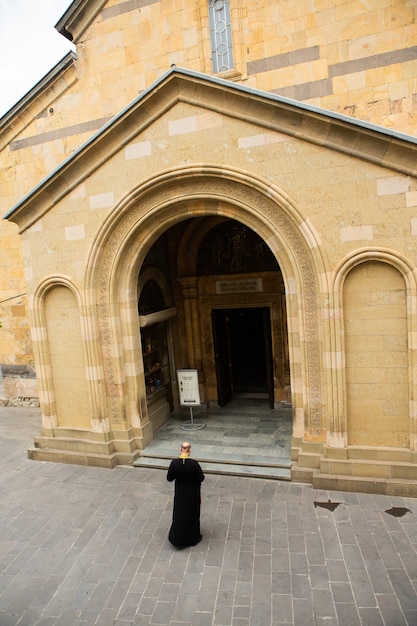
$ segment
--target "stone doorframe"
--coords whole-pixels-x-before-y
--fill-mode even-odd
[[[256,232],[267,244],[279,263],[285,283],[294,423],[293,437],[324,442],[327,421],[326,410],[331,414],[332,393],[326,393],[330,381],[323,385],[323,377],[330,374],[324,370],[322,355],[330,350],[325,344],[330,333],[318,328],[324,317],[318,313],[323,304],[323,294],[328,293],[327,276],[318,238],[310,224],[304,219],[288,196],[268,182],[239,169],[200,165],[195,165],[166,171],[142,183],[127,193],[114,208],[95,239],[88,260],[85,281],[87,309],[95,319],[92,325],[96,328],[94,346],[90,346],[91,369],[99,374],[93,383],[98,388],[93,397],[99,397],[105,388],[105,401],[111,429],[131,428],[141,431],[145,446],[153,436],[147,413],[137,308],[137,278],[146,253],[163,232],[181,220],[208,215],[218,215],[239,221]]]

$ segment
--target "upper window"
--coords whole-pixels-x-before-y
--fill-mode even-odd
[[[229,0],[209,0],[209,12],[213,70],[216,74],[233,68],[232,40],[230,14],[230,4]]]

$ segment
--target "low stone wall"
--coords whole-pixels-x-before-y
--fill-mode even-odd
[[[39,403],[37,383],[35,369],[33,365],[8,365],[2,364],[0,367],[0,406],[31,407],[39,407]]]
[[[39,402],[39,398],[35,397],[28,397],[6,398],[0,398],[0,407],[30,407],[37,408],[40,406]]]

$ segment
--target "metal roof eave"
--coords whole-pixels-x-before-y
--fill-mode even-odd
[[[120,120],[144,98],[155,90],[172,75],[176,74],[213,84],[248,95],[285,105],[291,108],[306,112],[325,119],[333,119],[338,122],[360,130],[417,146],[417,137],[396,131],[342,114],[265,91],[243,85],[215,76],[205,74],[173,65],[170,69],[158,78],[154,83],[144,90],[132,101],[106,123],[76,150],[55,168],[27,194],[18,201],[2,218],[9,219],[14,213],[43,187],[61,170],[73,160],[74,160],[112,126]]]
[[[270,92],[263,91],[258,89],[234,82],[229,81],[216,76],[202,74],[198,72],[181,68],[174,68],[178,73],[199,78],[203,78],[208,82],[212,82],[224,86],[232,87],[238,91],[260,97],[264,99],[282,103],[320,116],[330,118],[367,130],[386,135],[392,138],[417,144],[417,137],[386,128],[379,125],[323,108],[296,100]]]
[[[63,70],[67,69],[73,62],[77,60],[77,54],[73,51],[69,51],[51,70],[14,105],[0,118],[0,129],[6,125],[14,117],[19,114],[19,112],[26,108],[34,99],[52,83],[53,83]]]

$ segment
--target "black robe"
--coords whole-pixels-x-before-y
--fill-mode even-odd
[[[204,475],[199,464],[196,460],[189,458],[177,458],[172,461],[169,467],[167,475],[167,480],[171,482],[175,480],[175,488],[172,524],[169,533],[169,541],[175,546],[179,548],[196,545],[202,538],[200,531],[201,482],[204,480]]]

